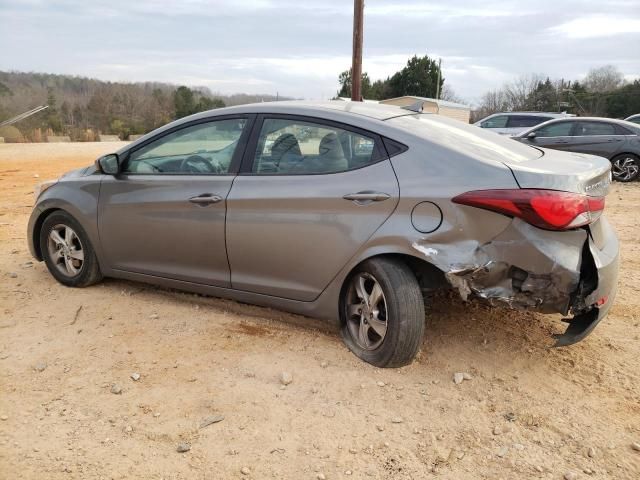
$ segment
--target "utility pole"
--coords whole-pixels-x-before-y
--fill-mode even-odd
[[[354,0],[353,42],[353,44],[351,78],[351,101],[361,101],[362,99],[361,85],[362,69],[363,26],[364,0]]]
[[[441,58],[439,58],[438,65],[437,85],[436,86],[436,100],[439,100],[440,96],[440,91],[441,71]]]

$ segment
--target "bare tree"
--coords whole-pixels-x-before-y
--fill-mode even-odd
[[[614,65],[606,65],[601,67],[590,69],[583,82],[588,92],[598,93],[609,92],[622,86],[624,82],[624,76]]]
[[[533,74],[528,75],[522,75],[512,82],[507,84],[503,88],[506,99],[507,110],[514,111],[530,110],[536,108],[531,103],[535,96],[534,93],[539,83],[543,81],[545,77],[543,75]]]
[[[444,84],[440,93],[440,99],[443,100],[458,103],[465,103],[464,99],[458,96],[453,89],[449,84]]]
[[[472,112],[472,116],[471,121],[472,123],[494,113],[507,110],[507,104],[504,89],[490,90],[484,94],[480,102],[480,107]]]

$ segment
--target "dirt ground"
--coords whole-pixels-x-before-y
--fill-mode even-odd
[[[563,349],[551,349],[551,334],[563,330],[559,316],[546,316],[464,303],[453,295],[437,298],[427,320],[426,336],[419,358],[407,368],[382,370],[367,365],[349,353],[334,330],[319,322],[272,310],[115,280],[85,289],[68,289],[55,282],[42,263],[32,262],[25,237],[34,184],[90,162],[100,154],[115,150],[117,144],[0,145],[0,478],[94,479],[103,478],[202,479],[265,478],[482,479],[561,478],[640,479],[640,453],[632,445],[640,442],[640,198],[640,183],[613,186],[606,212],[621,237],[623,262],[617,301],[608,318],[582,343]],[[210,415],[223,415],[224,420],[199,429],[200,422]],[[472,378],[457,385],[451,380],[455,372],[468,372]],[[278,380],[282,372],[292,373],[293,381],[285,387]],[[186,454],[175,451],[182,441],[191,444]],[[123,389],[120,395],[111,392],[113,383]]]

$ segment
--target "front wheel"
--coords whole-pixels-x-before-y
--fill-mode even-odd
[[[62,284],[72,287],[84,287],[96,283],[102,279],[97,259],[88,237],[81,225],[71,215],[63,211],[55,211],[44,220],[40,233],[40,247],[43,258],[50,273]]]
[[[349,277],[343,290],[340,306],[343,339],[351,351],[361,359],[378,367],[400,367],[411,362],[419,350],[423,335],[425,321],[424,300],[418,283],[413,273],[404,263],[386,258],[366,260]]]
[[[629,182],[635,180],[640,173],[640,159],[636,156],[632,154],[622,154],[612,158],[612,175],[615,180],[622,182]]]

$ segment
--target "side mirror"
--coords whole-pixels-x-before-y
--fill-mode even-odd
[[[532,132],[531,132],[525,137],[531,140],[534,140],[536,137],[536,132],[534,131]]]
[[[109,154],[96,159],[96,167],[103,173],[109,175],[117,175],[120,171],[120,160],[118,154]]]

